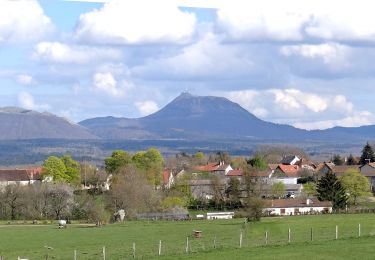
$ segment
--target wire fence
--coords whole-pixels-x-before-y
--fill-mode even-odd
[[[178,241],[170,239],[166,236],[152,242],[152,241],[125,243],[120,247],[116,245],[95,246],[95,249],[79,249],[79,245],[68,252],[66,249],[52,248],[45,248],[44,252],[40,252],[37,257],[29,258],[25,256],[19,256],[19,259],[72,259],[76,260],[87,259],[147,259],[168,256],[172,257],[195,253],[210,251],[218,249],[253,248],[263,246],[285,245],[289,244],[324,241],[361,237],[375,236],[375,228],[374,223],[365,223],[338,225],[327,224],[315,225],[313,227],[305,226],[293,226],[292,221],[290,227],[286,228],[282,228],[271,226],[267,229],[252,228],[251,224],[243,224],[241,228],[238,232],[217,235],[213,232],[205,233],[204,230],[200,237],[194,232]],[[0,260],[8,260],[7,256],[0,256]]]

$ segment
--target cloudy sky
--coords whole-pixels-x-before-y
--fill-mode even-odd
[[[195,95],[212,95],[226,97],[238,103],[261,119],[308,129],[326,128],[338,125],[345,126],[357,126],[375,123],[375,65],[375,19],[372,1],[332,1],[307,0],[303,1],[189,0],[123,0],[101,1],[19,0],[0,0],[0,106],[17,106],[40,111],[48,111],[75,121],[92,117],[108,115],[130,117],[137,117],[150,114],[161,108],[182,92],[187,91]]]

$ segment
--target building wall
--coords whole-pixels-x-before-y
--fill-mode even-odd
[[[331,213],[332,211],[332,207],[314,207],[312,204],[312,207],[299,207],[293,208],[295,207],[289,208],[268,208],[264,211],[269,212],[271,213],[269,214],[280,215],[295,215],[309,213],[312,211],[315,212],[322,212],[326,209],[328,209],[328,212]],[[285,210],[284,211],[284,212],[281,211]]]
[[[299,178],[291,178],[285,177],[287,178],[278,177],[274,179],[274,183],[279,182],[281,182],[285,184],[297,184],[297,179]]]

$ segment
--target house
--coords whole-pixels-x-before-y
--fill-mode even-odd
[[[332,213],[332,203],[328,201],[320,201],[315,198],[311,199],[285,199],[269,200],[266,202],[266,206],[263,211],[268,215],[296,215],[304,214],[327,213]]]
[[[42,168],[40,167],[29,167],[31,168],[17,169],[0,169],[0,186],[5,186],[13,184],[23,185],[27,185],[41,182],[41,176]]]
[[[297,165],[301,160],[302,159],[295,155],[287,155],[289,156],[284,156],[282,160],[281,159],[281,164],[286,165]]]
[[[375,163],[368,163],[359,167],[360,172],[362,175],[367,177],[371,186],[371,190],[374,194],[375,190]]]
[[[297,165],[287,165],[279,164],[275,170],[273,174],[274,182],[281,182],[285,184],[297,184],[297,179],[300,177],[299,174],[300,167]]]
[[[163,183],[163,187],[166,189],[170,189],[175,183],[177,179],[183,176],[185,172],[184,170],[180,170],[172,169],[165,168],[162,173]]]
[[[323,176],[330,172],[333,172],[333,168],[335,167],[335,164],[331,162],[326,162],[319,164],[316,169],[315,172],[322,176]]]
[[[212,213],[208,213],[206,214],[207,218],[207,220],[224,219],[232,219],[234,216],[234,212],[214,212]]]
[[[197,166],[193,167],[194,172],[195,171],[202,172],[209,172],[216,175],[220,176],[224,176],[228,174],[229,170],[230,171],[234,169],[228,164],[223,163],[225,162],[220,162],[218,163],[209,163],[206,165]]]

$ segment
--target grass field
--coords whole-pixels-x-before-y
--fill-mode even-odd
[[[339,259],[346,258],[352,255],[352,259],[364,259],[375,251],[373,247],[375,240],[375,214],[359,214],[357,215],[333,215],[297,216],[274,218],[265,218],[259,223],[244,224],[242,219],[222,221],[150,222],[132,221],[121,224],[109,225],[100,228],[77,225],[72,225],[65,229],[58,229],[56,225],[0,225],[0,254],[6,259],[15,259],[19,256],[31,259],[45,259],[45,255],[49,253],[49,259],[73,259],[73,252],[77,249],[77,259],[102,259],[102,246],[106,247],[106,259],[130,259],[132,255],[132,244],[136,244],[136,258],[148,259],[157,257],[159,240],[162,240],[162,259],[227,259],[233,255],[237,259],[244,259],[251,255],[256,259],[286,259],[292,257],[304,257],[310,259]],[[203,237],[199,239],[193,238],[192,233],[194,229],[203,231]],[[185,254],[186,240],[189,236],[189,254]],[[335,241],[335,228],[337,224],[339,228],[338,232],[339,240]],[[239,249],[239,240],[241,231],[243,235],[242,249]],[[291,242],[288,246],[288,228],[291,228]],[[265,231],[268,231],[268,245],[265,247]],[[358,223],[361,224],[361,238],[358,238]],[[313,241],[311,242],[311,228],[313,228]]]

